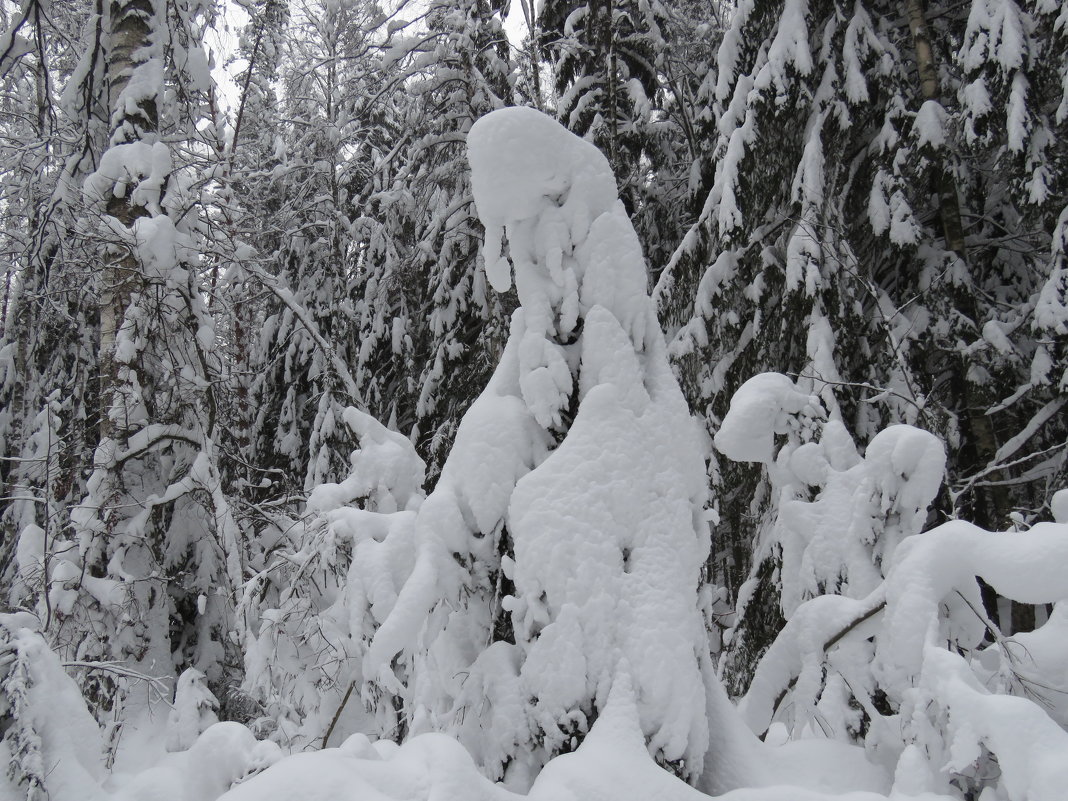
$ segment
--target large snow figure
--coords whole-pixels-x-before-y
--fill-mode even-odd
[[[701,772],[708,744],[706,686],[711,686],[706,628],[698,607],[699,574],[710,544],[705,517],[704,440],[671,373],[651,300],[639,242],[621,204],[607,160],[597,149],[535,110],[511,107],[481,118],[467,136],[475,199],[486,233],[485,259],[488,278],[498,292],[509,289],[513,271],[520,300],[504,355],[488,387],[465,416],[435,492],[422,505],[415,524],[416,564],[368,651],[365,675],[406,698],[413,732],[441,729],[455,734],[490,775],[523,787],[553,755],[574,749],[604,707],[613,684],[625,676],[634,689],[640,727],[651,755],[692,781]],[[407,673],[407,688],[401,690],[397,669]]]

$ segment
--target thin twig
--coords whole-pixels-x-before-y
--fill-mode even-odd
[[[329,739],[340,717],[343,710],[347,704],[355,686],[355,681],[351,681],[347,690],[340,704],[334,714],[330,724],[324,735],[321,748],[325,749]]]

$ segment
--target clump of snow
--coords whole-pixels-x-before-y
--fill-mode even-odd
[[[161,196],[164,185],[174,170],[170,148],[162,142],[135,141],[111,146],[102,155],[96,171],[87,177],[83,185],[83,193],[87,202],[98,203],[106,201],[112,197],[129,197],[131,205],[144,207],[153,215],[162,215]]]
[[[97,724],[87,710],[80,691],[36,628],[38,622],[28,613],[0,614],[0,764],[3,776],[16,784],[9,790],[11,799],[22,797],[78,798],[93,801],[105,799],[102,785],[104,777],[103,744]],[[4,781],[0,780],[0,797],[6,801]]]
[[[523,285],[537,291],[530,281],[539,271],[530,269],[539,255],[550,260],[544,266],[558,275],[566,241],[581,245],[593,221],[617,202],[616,185],[606,158],[594,145],[577,138],[550,118],[531,108],[512,108],[479,120],[468,135],[468,149],[473,177],[473,192],[480,219],[487,230],[483,253],[492,288],[502,293],[511,286],[511,267],[502,250],[503,235],[507,233],[511,260],[517,272],[517,287],[522,291]],[[521,303],[529,309],[536,299],[531,292]]]
[[[947,134],[948,114],[942,105],[936,100],[927,100],[921,106],[916,115],[914,128],[917,142],[920,146],[926,146],[936,150],[942,148],[947,140]]]
[[[342,413],[343,421],[358,438],[360,446],[350,457],[351,472],[343,482],[322,484],[314,488],[308,499],[308,510],[329,512],[359,499],[365,509],[386,513],[417,508],[423,497],[422,484],[425,473],[425,465],[416,452],[410,440],[396,431],[391,431],[369,415],[353,407],[347,407]]]
[[[715,437],[716,448],[731,460],[757,462],[766,464],[773,463],[775,454],[774,443],[775,436],[788,433],[797,416],[819,417],[823,414],[819,400],[798,390],[792,380],[778,373],[764,373],[748,379],[732,397],[728,413]]]
[[[205,683],[205,674],[190,667],[180,675],[177,684],[173,708],[169,714],[166,747],[168,751],[181,751],[190,748],[205,729],[218,722],[217,714],[219,702]]]
[[[1068,489],[1063,489],[1056,492],[1052,497],[1050,503],[1050,508],[1056,523],[1068,524]]]

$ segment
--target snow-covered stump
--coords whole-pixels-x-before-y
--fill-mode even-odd
[[[700,774],[707,749],[706,683],[710,681],[707,635],[697,601],[700,570],[709,548],[704,471],[705,436],[690,415],[672,372],[647,288],[647,274],[639,243],[620,201],[608,162],[597,149],[533,109],[509,108],[489,114],[474,125],[467,139],[477,208],[486,230],[485,263],[490,282],[498,292],[510,289],[513,273],[520,300],[504,355],[488,387],[465,416],[435,492],[422,505],[416,523],[416,565],[369,650],[364,674],[399,690],[392,664],[412,665],[407,691],[413,732],[440,729],[455,734],[487,773],[524,787],[552,756],[576,748],[604,708],[613,685],[624,675],[633,688],[640,733],[654,759],[692,781]]]
[[[178,677],[174,703],[168,716],[166,746],[168,752],[188,750],[208,727],[218,722],[219,701],[206,685],[204,673],[189,667]]]

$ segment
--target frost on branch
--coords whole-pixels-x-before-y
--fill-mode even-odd
[[[691,779],[700,774],[708,743],[706,689],[711,677],[706,634],[697,606],[698,573],[708,551],[702,434],[692,419],[668,365],[663,339],[655,318],[639,242],[619,200],[607,161],[598,150],[531,108],[511,108],[492,113],[475,123],[467,139],[475,201],[486,231],[485,266],[493,287],[504,292],[514,278],[521,305],[513,317],[508,345],[489,385],[464,418],[437,487],[420,508],[415,521],[415,560],[410,574],[366,656],[365,673],[378,686],[402,693],[411,705],[411,731],[442,730],[455,734],[491,776],[524,788],[553,755],[576,748],[602,710],[617,676],[626,674],[634,689],[639,728],[654,758]]]

